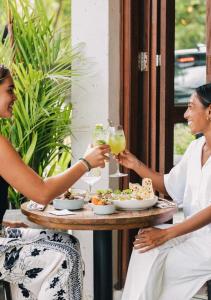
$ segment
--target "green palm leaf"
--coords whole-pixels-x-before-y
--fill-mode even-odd
[[[17,100],[14,107],[14,119],[12,122],[7,120],[0,120],[1,133],[10,138],[14,146],[19,152],[26,164],[29,165],[42,176],[48,176],[54,174],[60,170],[64,170],[68,165],[71,158],[70,145],[66,145],[64,141],[66,137],[70,135],[71,129],[72,103],[67,103],[66,98],[70,94],[73,78],[81,75],[81,70],[73,68],[74,62],[80,60],[80,55],[77,49],[71,49],[70,42],[65,41],[61,28],[58,32],[53,26],[54,22],[54,17],[49,17],[45,11],[44,0],[35,0],[33,5],[30,0],[19,0],[18,3],[14,0],[9,2],[13,18],[14,45],[14,49],[10,49],[9,39],[0,47],[0,61],[12,66],[16,90]],[[10,190],[10,196],[16,206],[19,206],[22,200],[21,195],[14,190]]]

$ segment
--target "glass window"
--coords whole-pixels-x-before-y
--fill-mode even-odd
[[[175,105],[183,105],[188,102],[189,97],[193,92],[195,88],[205,83],[206,81],[206,58],[205,35],[206,13],[206,1],[202,0],[176,0],[175,40],[175,81],[174,79],[175,87]]]
[[[195,136],[191,134],[190,130],[187,124],[183,123],[178,123],[174,125],[174,165],[179,162],[179,161],[186,150],[188,146],[195,138]]]

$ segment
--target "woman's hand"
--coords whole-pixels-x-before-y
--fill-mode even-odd
[[[134,155],[127,150],[125,150],[125,151],[119,154],[117,158],[119,163],[125,167],[129,169],[134,169],[136,165],[139,161]]]
[[[105,154],[108,154],[110,151],[110,146],[108,145],[102,145],[91,148],[88,148],[88,149],[85,154],[84,157],[90,164],[93,167],[91,168],[100,167],[105,167],[105,161],[108,161],[108,156]]]
[[[139,250],[140,250],[141,253],[143,253],[160,245],[161,245],[170,239],[168,233],[167,229],[151,228],[146,228],[144,229],[140,229],[138,233],[138,235],[136,235],[134,243],[134,249]]]

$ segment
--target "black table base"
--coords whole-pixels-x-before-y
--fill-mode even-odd
[[[112,272],[113,274],[112,265],[112,231],[93,231],[94,255],[94,300],[113,300],[113,287]]]

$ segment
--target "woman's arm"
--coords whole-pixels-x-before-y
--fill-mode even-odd
[[[134,249],[140,249],[141,252],[145,252],[158,246],[173,238],[192,232],[201,228],[211,223],[211,205],[191,217],[180,223],[172,226],[166,229],[152,228],[141,229],[136,237],[134,244]]]
[[[140,177],[145,178],[151,178],[153,185],[154,189],[159,192],[166,195],[168,194],[165,188],[164,182],[164,178],[163,174],[161,174],[150,169],[140,161],[131,153],[127,150],[124,151],[124,152],[119,155],[118,159],[120,164],[121,164],[127,168],[131,169],[137,173]]]
[[[40,203],[46,204],[54,198],[59,195],[63,193],[79,179],[87,170],[85,165],[80,161],[73,166],[62,173],[56,176],[51,177],[44,180],[35,172],[22,161],[18,154],[9,142],[5,138],[1,136],[0,139],[0,175],[12,186],[28,198]],[[109,146],[104,145],[93,148],[85,155],[85,157],[93,168],[99,166],[104,167],[105,163],[105,158],[104,154],[109,153]]]

